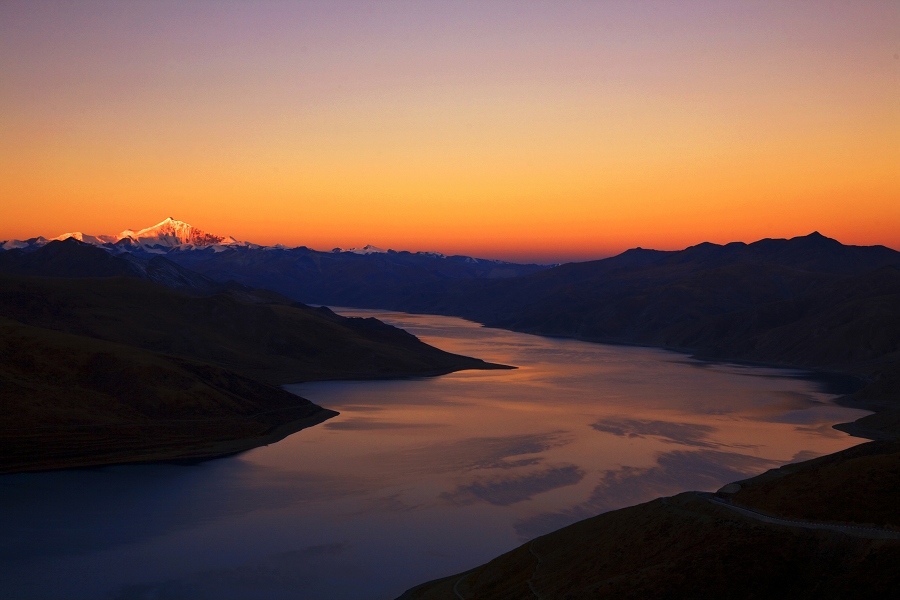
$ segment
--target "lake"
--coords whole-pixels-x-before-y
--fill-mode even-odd
[[[389,599],[415,584],[471,568],[533,537],[597,513],[688,490],[709,490],[782,464],[844,449],[861,442],[830,427],[868,413],[835,405],[820,383],[795,371],[703,362],[660,349],[602,345],[490,329],[456,318],[336,308],[337,313],[381,318],[445,350],[519,367],[514,370],[461,372],[435,378],[366,382],[321,382],[286,387],[322,406],[340,411],[340,416],[274,444],[232,457],[195,464],[130,465],[0,477],[0,596],[14,598],[210,598]]]

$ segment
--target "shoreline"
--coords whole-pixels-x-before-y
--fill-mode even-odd
[[[833,424],[832,428],[858,438],[873,441],[888,441],[900,439],[900,406],[892,407],[890,401],[879,397],[863,399],[854,397],[864,392],[877,381],[869,374],[855,370],[824,367],[813,365],[759,361],[708,355],[694,349],[615,340],[604,340],[573,336],[545,334],[527,330],[499,327],[453,315],[434,315],[461,318],[482,326],[554,339],[574,340],[595,344],[641,348],[653,348],[677,353],[699,362],[711,364],[731,364],[741,366],[802,371],[804,373],[793,377],[818,382],[822,391],[837,396],[833,401],[839,406],[871,411],[871,415],[866,415],[851,422]],[[889,363],[875,361],[867,365],[871,370]],[[894,431],[881,429],[878,425],[892,427]]]
[[[785,363],[758,361],[704,355],[702,351],[686,348],[616,340],[607,340],[545,333],[492,325],[455,314],[409,312],[388,308],[370,308],[341,306],[336,309],[391,312],[414,315],[448,317],[461,319],[484,327],[554,339],[580,341],[586,343],[639,348],[653,348],[677,353],[699,362],[711,364],[731,364],[741,366],[802,371],[803,373],[792,377],[817,382],[821,387],[821,391],[837,396],[833,401],[839,406],[871,411],[871,415],[866,415],[851,422],[833,424],[832,428],[857,438],[873,441],[887,441],[900,439],[900,406],[893,408],[883,400],[854,398],[875,382],[871,375],[858,371]],[[897,421],[896,431],[888,431],[870,426],[880,424],[893,425],[893,420]],[[876,363],[868,365],[873,368],[883,363]],[[868,424],[859,422],[869,418]],[[327,307],[332,311],[336,307]]]
[[[90,469],[107,466],[159,463],[191,464],[235,455],[245,451],[275,443],[294,433],[319,424],[340,413],[310,403],[285,410],[302,410],[305,414],[286,422],[275,425],[260,433],[227,439],[194,437],[181,432],[175,432],[181,435],[175,439],[165,440],[154,446],[127,447],[124,442],[108,444],[107,448],[91,455],[55,456],[41,457],[4,467],[0,471],[0,476],[27,473],[33,473],[65,470]],[[124,426],[118,428],[101,425],[81,425],[71,427],[65,432],[70,434],[74,431],[94,428],[94,432],[87,431],[88,435],[104,428],[112,430],[122,436],[129,433]],[[194,422],[197,426],[222,424],[220,420],[207,419]],[[251,425],[259,423],[251,421],[245,422],[233,421],[230,425]],[[143,424],[131,427],[138,429],[154,426],[151,424]],[[60,428],[49,433],[55,438],[60,432]],[[159,423],[158,427],[171,427],[173,424]]]
[[[100,451],[94,455],[43,457],[10,466],[0,466],[0,476],[24,473],[32,473],[79,469],[88,469],[106,466],[161,463],[176,464],[192,464],[229,457],[256,448],[276,443],[301,430],[318,425],[336,416],[339,412],[310,403],[269,412],[302,411],[306,414],[288,421],[277,423],[263,432],[225,439],[217,438],[190,437],[181,431],[179,439],[165,442],[158,446],[149,445],[129,449],[126,443],[110,444],[108,449]],[[52,441],[57,434],[89,433],[91,429],[108,433],[118,428],[120,437],[130,434],[129,430],[138,431],[151,427],[169,428],[183,426],[187,423],[200,427],[220,424],[251,427],[259,422],[252,419],[259,414],[239,419],[205,419],[147,423],[107,424],[81,424],[64,427],[47,426],[48,439]],[[471,358],[465,365],[416,373],[375,375],[363,373],[353,373],[340,376],[303,380],[279,386],[326,381],[369,381],[404,380],[435,377],[465,370],[512,370],[518,367],[493,363]],[[286,390],[301,400],[307,399]],[[93,441],[86,437],[85,442]]]
[[[700,351],[658,345],[587,339],[574,336],[550,335],[479,323],[483,326],[544,337],[618,346],[659,349],[684,355],[689,359],[709,364],[730,364],[749,367],[793,370],[801,373],[786,376],[815,382],[822,392],[837,396],[830,401],[842,407],[871,411],[851,422],[833,424],[832,428],[862,441],[850,448],[802,461],[791,462],[724,486],[716,495],[736,484],[740,498],[761,488],[770,489],[766,494],[787,492],[786,496],[798,496],[811,503],[820,498],[827,515],[819,529],[859,529],[859,518],[849,518],[848,506],[857,504],[857,494],[864,491],[853,486],[842,487],[846,473],[839,472],[844,466],[851,474],[857,469],[869,469],[880,476],[890,477],[893,462],[900,461],[900,406],[891,405],[898,395],[890,387],[895,380],[891,375],[879,377],[875,374],[893,364],[890,360],[873,361],[855,368],[844,369],[704,356]],[[421,583],[405,591],[397,600],[416,600],[463,597],[458,588],[468,575],[481,574],[487,569],[496,569],[490,574],[500,578],[512,556],[532,553],[534,541],[555,537],[563,547],[571,541],[565,537],[599,520],[611,518],[613,514],[639,510],[658,504],[668,505],[671,498],[658,498],[651,501],[596,515],[541,536],[469,570]],[[759,524],[775,535],[786,523]],[[688,497],[692,495],[714,496],[707,492],[685,491],[672,498]],[[509,576],[508,585],[524,588],[518,576]],[[535,596],[532,577],[525,583]],[[776,521],[786,520],[773,512],[770,517]],[[797,509],[786,503],[787,514]],[[832,535],[849,535],[842,530]],[[801,527],[794,522],[787,526]],[[789,518],[797,519],[796,515],[788,514]],[[876,388],[879,382],[887,382]]]

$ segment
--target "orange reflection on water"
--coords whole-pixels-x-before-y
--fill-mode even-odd
[[[797,378],[799,372],[700,362],[676,353],[655,349],[603,345],[534,336],[487,328],[455,318],[374,311],[336,309],[346,315],[375,316],[402,327],[441,349],[518,367],[511,371],[467,371],[436,378],[378,382],[332,382],[289,387],[321,405],[340,411],[341,415],[321,426],[292,437],[274,447],[249,453],[245,460],[277,469],[294,470],[297,457],[315,455],[315,470],[360,482],[361,492],[371,499],[431,514],[439,522],[455,514],[507,524],[500,537],[514,543],[592,514],[691,489],[711,490],[792,460],[838,451],[861,441],[831,428],[834,423],[854,420],[865,412],[840,407],[812,381]]]

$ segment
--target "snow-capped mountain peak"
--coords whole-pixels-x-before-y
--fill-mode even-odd
[[[271,250],[291,250],[288,246],[277,244],[270,246],[263,246],[238,240],[231,236],[214,235],[172,217],[168,217],[155,225],[138,230],[127,229],[118,234],[110,235],[90,235],[79,231],[69,232],[50,239],[41,236],[24,240],[0,240],[0,252],[8,250],[35,250],[52,241],[61,241],[72,238],[80,242],[100,247],[113,254],[132,253],[139,255],[166,255],[172,252],[186,252],[197,251],[218,253],[241,248]],[[330,252],[362,255],[374,255],[395,253],[370,244],[360,247],[347,249],[335,248]],[[416,252],[412,254],[425,258],[461,260],[465,262],[505,264],[504,261],[487,260],[461,256],[449,258],[439,252]]]
[[[385,253],[388,251],[377,247],[373,245],[366,245],[361,248],[352,248],[344,251],[356,254],[368,254]]]
[[[172,250],[211,249],[216,253],[234,246],[259,247],[254,244],[238,241],[234,237],[213,235],[182,221],[170,217],[155,225],[139,230],[127,229],[116,235],[90,235],[79,231],[69,232],[50,239],[38,237],[27,240],[16,240],[0,241],[0,250],[38,248],[52,241],[61,241],[72,238],[80,242],[104,248],[112,253],[139,251],[154,254],[164,254]]]
[[[155,225],[138,231],[127,229],[117,236],[116,242],[128,238],[143,246],[151,245],[158,245],[166,247],[174,247],[184,245],[189,245],[202,247],[220,244],[232,244],[237,242],[232,237],[227,238],[207,233],[187,223],[170,217]]]
[[[106,235],[94,236],[75,231],[63,234],[53,239],[60,241],[70,238],[73,238],[81,242],[90,244],[99,245],[106,243],[114,243],[119,240],[118,236],[110,235]]]

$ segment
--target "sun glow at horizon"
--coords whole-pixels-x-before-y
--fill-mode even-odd
[[[674,7],[668,3],[549,4],[545,3],[387,3],[371,6],[340,2],[295,4],[222,3],[56,4],[51,12],[34,3],[9,2],[0,7],[0,88],[0,240],[79,231],[96,235],[149,226],[170,214],[204,230],[262,244],[306,245],[320,250],[363,245],[547,262],[604,257],[635,246],[674,250],[704,241],[723,243],[821,232],[844,243],[900,246],[900,42],[900,6],[890,2],[836,3],[828,6],[696,1]]]

